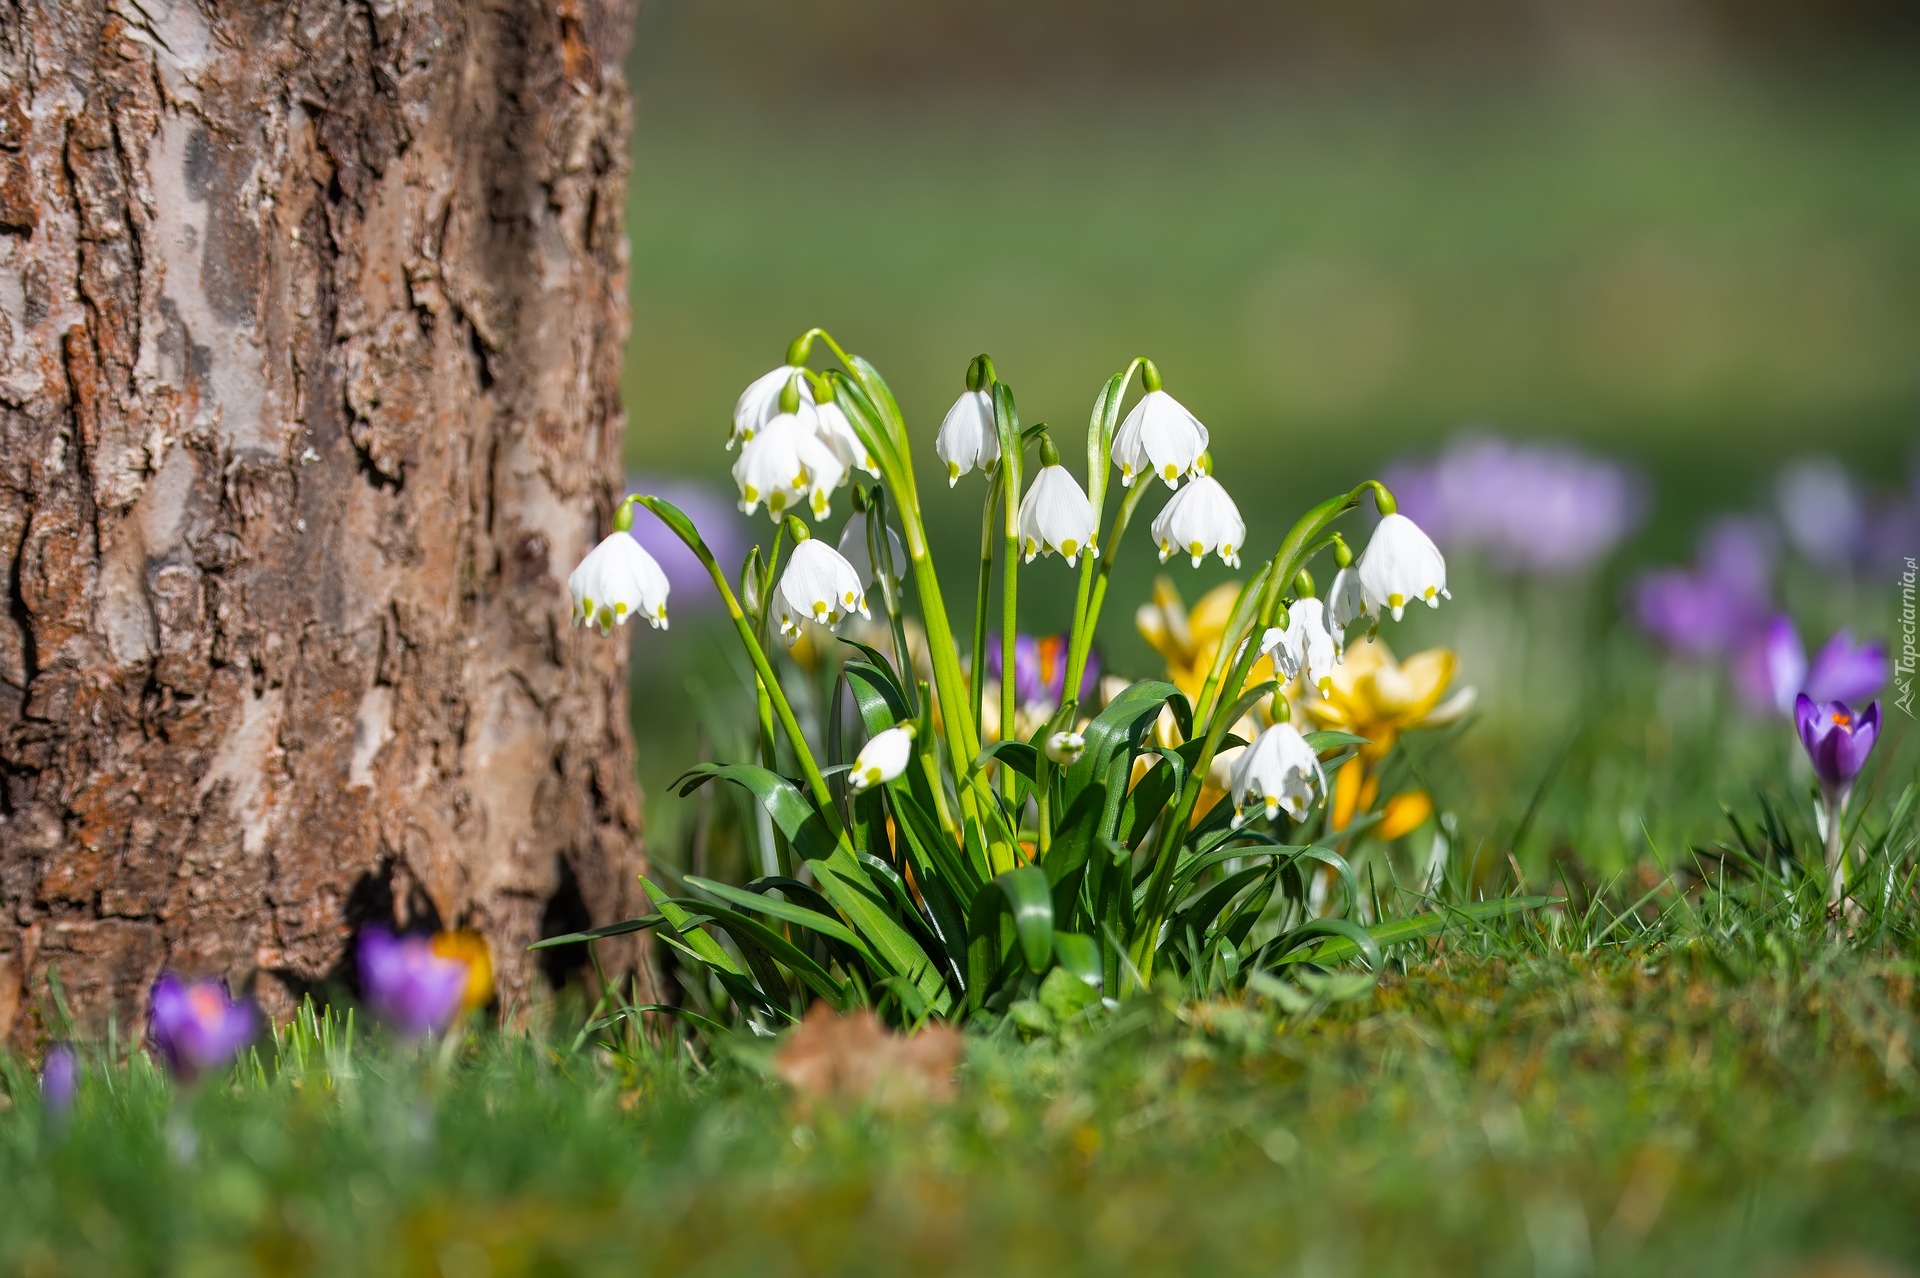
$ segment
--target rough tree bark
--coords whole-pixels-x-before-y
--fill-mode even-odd
[[[52,970],[83,1017],[134,1016],[161,967],[252,983],[272,1008],[339,970],[354,925],[386,914],[479,928],[491,941],[506,1001],[529,994],[539,973],[524,949],[546,929],[633,913],[639,826],[625,716],[624,648],[569,631],[564,576],[608,521],[620,478],[618,372],[627,321],[623,211],[629,105],[620,69],[631,21],[629,0],[0,0],[0,1041],[34,1036]]]

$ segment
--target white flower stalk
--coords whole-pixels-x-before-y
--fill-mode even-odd
[[[595,546],[569,576],[568,585],[573,601],[572,623],[597,625],[604,635],[634,616],[644,616],[655,629],[668,628],[667,604],[670,586],[663,568],[627,531],[616,531]]]
[[[875,584],[877,577],[871,556],[868,532],[868,514],[857,510],[848,520],[838,542],[839,553],[853,566],[863,585],[868,586]],[[900,538],[890,527],[884,532],[888,543],[892,577],[897,581],[904,576],[906,565],[904,548]]]
[[[1030,562],[1038,555],[1060,553],[1071,567],[1081,552],[1098,557],[1098,547],[1094,545],[1095,515],[1089,499],[1067,470],[1061,465],[1053,464],[1042,467],[1023,497],[1018,514],[1018,526],[1025,562]]]
[[[1207,553],[1217,551],[1222,562],[1230,567],[1240,567],[1239,550],[1245,540],[1245,524],[1235,504],[1223,486],[1211,476],[1201,476],[1175,494],[1152,523],[1151,532],[1163,563],[1176,552],[1190,554],[1193,567],[1198,567]]]
[[[1444,558],[1430,538],[1410,519],[1396,512],[1383,517],[1356,566],[1365,601],[1370,610],[1390,612],[1395,621],[1401,620],[1406,604],[1422,599],[1431,607],[1437,607],[1440,598],[1451,598],[1447,589]]]
[[[778,414],[766,423],[743,448],[731,471],[742,496],[738,508],[750,515],[764,501],[771,519],[776,523],[811,488],[816,487],[816,477],[824,475],[834,484],[844,477],[844,470],[830,450],[815,437],[809,424],[794,414]]]
[[[903,723],[882,731],[869,740],[856,756],[849,777],[850,788],[856,793],[861,793],[877,785],[892,781],[901,775],[911,760],[915,729],[913,723]]]
[[[1280,722],[1263,731],[1237,760],[1232,779],[1232,795],[1237,808],[1234,826],[1243,823],[1247,809],[1262,805],[1270,821],[1283,809],[1296,823],[1304,819],[1309,807],[1326,793],[1326,777],[1316,754],[1290,722]]]
[[[1114,437],[1112,456],[1120,470],[1122,487],[1130,487],[1139,474],[1156,474],[1170,487],[1176,487],[1183,474],[1201,475],[1199,462],[1208,445],[1208,431],[1191,412],[1164,390],[1151,390],[1135,405]]]
[[[1347,629],[1356,621],[1366,617],[1370,622],[1377,621],[1377,613],[1369,606],[1356,566],[1339,568],[1328,591],[1328,610],[1329,624],[1337,650],[1343,653]]]
[[[985,389],[963,392],[946,414],[935,441],[935,452],[947,466],[950,488],[957,484],[959,478],[976,468],[990,474],[1000,458],[1000,446],[990,394]]]
[[[732,427],[726,447],[730,451],[736,444],[750,441],[780,413],[779,403],[782,392],[797,377],[801,413],[811,419],[812,393],[801,367],[793,365],[782,365],[755,379],[749,384],[738,398],[734,412]]]
[[[1050,735],[1045,744],[1045,754],[1050,761],[1058,766],[1069,767],[1076,763],[1084,753],[1086,746],[1085,735],[1076,731],[1061,731]]]
[[[802,620],[809,620],[834,629],[849,613],[858,612],[862,617],[870,616],[860,577],[847,559],[820,539],[810,538],[794,545],[779,581],[773,603],[781,634],[790,646],[799,638]]]
[[[875,477],[881,473],[877,462],[861,440],[844,411],[836,402],[829,400],[813,406],[817,436],[830,448],[846,471],[857,468]]]

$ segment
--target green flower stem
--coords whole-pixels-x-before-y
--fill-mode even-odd
[[[851,852],[851,844],[828,785],[822,775],[754,629],[722,571],[707,546],[677,509],[671,519],[661,511],[664,504],[654,497],[633,498],[663,519],[701,560],[718,589],[729,616],[755,668],[760,685],[769,698],[773,710],[788,738],[822,817],[835,840]]]
[[[1078,690],[1090,652],[1115,551],[1144,489],[1143,485],[1129,491],[1098,564],[1091,557],[1081,565],[1063,694]],[[1112,440],[1120,418],[1120,406],[1135,373],[1152,365],[1145,357],[1135,357],[1123,372],[1108,381],[1090,415],[1087,440],[1088,462],[1088,495],[1095,514],[1095,537],[1097,542],[1111,464]]]
[[[1220,708],[1236,700],[1259,656],[1252,642],[1246,642],[1255,626],[1272,623],[1287,581],[1291,581],[1319,547],[1313,544],[1335,519],[1358,506],[1362,495],[1371,488],[1388,505],[1393,499],[1377,481],[1368,480],[1346,494],[1324,501],[1307,512],[1293,527],[1274,556],[1242,594],[1202,692],[1195,720],[1206,723],[1204,742],[1166,827],[1168,834],[1143,904],[1141,929],[1136,934],[1135,963],[1144,977],[1150,979],[1156,939],[1166,907],[1165,897],[1199,794],[1229,725]],[[1221,675],[1228,654],[1237,652],[1230,679],[1224,684],[1231,694],[1222,693]],[[1241,604],[1258,587],[1259,607],[1250,619]]]
[[[995,421],[1001,444],[1000,474],[1002,483],[1002,504],[1005,516],[1003,534],[1002,646],[1000,740],[1013,740],[1016,734],[1017,605],[1019,568],[1019,507],[1021,499],[1024,445],[1011,389],[1003,383],[995,382],[992,393]],[[1011,767],[1000,767],[1002,791],[1009,809],[1013,809],[1018,780]],[[996,873],[1014,868],[1009,848],[1009,863],[993,867]]]
[[[870,564],[875,568],[875,579],[879,585],[894,647],[897,670],[907,701],[909,715],[917,719],[920,715],[919,685],[905,631],[898,583],[894,577],[890,535],[886,523],[886,504],[883,488],[876,492],[868,507],[865,524]]]
[[[983,511],[981,541],[981,559],[977,587],[969,684],[971,692],[974,723],[980,723],[983,711],[987,637],[990,621],[991,583],[994,549],[995,506],[1000,497],[1003,481],[997,469],[991,480]]]
[[[1077,694],[1082,681],[1120,545],[1132,517],[1147,492],[1147,483],[1138,480],[1123,500],[1095,569],[1092,559],[1083,565],[1081,606],[1077,610],[1070,645],[1068,666],[1063,691],[1071,689]],[[1092,588],[1089,596],[1085,588],[1089,573],[1083,569],[1092,569]]]

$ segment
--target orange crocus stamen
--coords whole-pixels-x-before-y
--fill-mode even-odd
[[[1850,726],[1852,722],[1852,718],[1850,714],[1841,712],[1833,712],[1830,717],[1833,723],[1840,726]]]

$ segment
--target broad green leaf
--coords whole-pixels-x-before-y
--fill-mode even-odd
[[[1360,957],[1372,971],[1378,971],[1383,963],[1381,946],[1368,930],[1348,919],[1316,919],[1292,930],[1264,946],[1257,960],[1282,964],[1297,962],[1314,962],[1322,965]],[[1318,937],[1332,938],[1309,952],[1302,949]]]
[[[797,851],[807,860],[817,860],[832,854],[835,845],[826,823],[810,800],[791,781],[757,765],[703,763],[688,770],[673,782],[671,788],[682,798],[713,779],[725,780],[741,786],[753,794]]]
[[[528,950],[537,950],[592,941],[654,928],[667,922],[663,915],[656,913],[589,930],[545,938],[528,946]]]
[[[1061,968],[1098,992],[1103,982],[1102,959],[1098,943],[1094,938],[1080,933],[1055,931],[1053,935],[1054,956]]]
[[[1050,886],[1043,871],[1029,864],[1003,873],[984,886],[969,908],[969,998],[977,1007],[1001,962],[1001,919],[1011,916],[1017,948],[1030,971],[1043,972],[1052,956],[1053,910]]]
[[[780,933],[759,920],[740,912],[700,902],[685,902],[706,910],[712,915],[712,924],[726,930],[745,952],[757,947],[773,961],[793,972],[818,995],[842,1011],[848,1005],[848,991],[811,955],[802,950]],[[783,983],[778,992],[784,1002],[785,991]]]
[[[1311,731],[1303,734],[1305,742],[1317,753],[1323,753],[1328,750],[1348,746],[1356,746],[1370,744],[1370,739],[1347,732],[1329,729]]]
[[[880,966],[864,941],[838,919],[802,905],[696,876],[687,876],[686,883],[732,904],[814,931],[850,946],[870,965]]]

